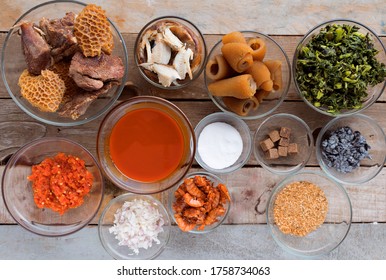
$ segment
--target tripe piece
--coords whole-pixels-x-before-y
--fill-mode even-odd
[[[222,38],[222,42],[223,44],[232,43],[242,43],[246,44],[247,43],[245,38],[243,34],[241,32],[237,31],[226,34]]]
[[[241,116],[246,116],[251,110],[255,110],[259,107],[259,103],[256,97],[252,97],[247,99],[240,99],[232,97],[223,97],[223,99],[222,100],[227,107],[229,109],[233,112]]]
[[[230,96],[241,99],[245,99],[250,98],[255,94],[256,90],[256,84],[254,80],[251,75],[247,74],[241,75],[213,82],[208,85],[208,89],[211,94],[215,96]]]
[[[282,76],[282,69],[281,65],[282,65],[281,61],[277,60],[265,60],[263,63],[267,66],[271,74],[271,79],[273,82],[273,88],[276,92],[277,91],[281,89],[283,85]]]
[[[265,41],[261,38],[250,38],[247,43],[252,49],[253,50],[252,55],[253,59],[256,60],[263,61],[264,58],[266,53],[266,46]]]
[[[251,67],[253,63],[253,59],[252,54],[253,51],[247,44],[243,43],[227,43],[222,46],[221,51],[223,55],[229,64],[236,72],[241,73]]]
[[[234,71],[225,59],[223,55],[219,54],[212,58],[214,59],[209,60],[206,66],[206,74],[208,78],[214,80],[218,80],[226,78],[231,76],[234,72]]]
[[[272,90],[273,84],[271,80],[271,74],[268,68],[263,62],[259,61],[254,61],[250,68],[246,69],[246,73],[251,74],[253,78],[256,83],[258,89],[262,89],[268,92]]]

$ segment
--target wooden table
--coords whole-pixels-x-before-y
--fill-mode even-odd
[[[143,1],[125,0],[103,1],[85,1],[102,5],[123,34],[129,52],[129,80],[134,85],[126,88],[120,100],[136,95],[153,95],[169,99],[185,112],[194,126],[205,116],[219,110],[207,96],[202,76],[191,85],[177,92],[162,91],[147,84],[134,66],[133,47],[136,35],[144,24],[156,17],[164,15],[177,15],[188,19],[195,23],[204,34],[209,50],[222,34],[237,30],[255,30],[269,34],[283,47],[290,59],[301,36],[311,28],[325,20],[344,17],[353,19],[368,25],[378,33],[386,45],[386,9],[385,0],[330,0],[326,1],[312,0],[308,1],[294,0],[289,4],[285,1],[241,0],[216,1],[194,0],[169,1],[151,0]],[[177,226],[173,227],[170,243],[158,259],[294,259],[297,258],[283,251],[270,236],[265,217],[265,205],[271,190],[282,177],[273,175],[261,168],[252,155],[247,165],[239,171],[221,177],[234,189],[234,206],[225,224],[207,235],[195,235],[180,232]],[[15,223],[0,199],[0,259],[111,259],[99,242],[96,225],[101,209],[89,226],[74,234],[59,238],[45,238],[30,233]],[[353,205],[353,225],[345,241],[336,250],[320,259],[386,259],[386,168],[376,178],[361,186],[346,186]],[[16,106],[1,81],[0,92],[1,107],[0,116],[0,174],[2,174],[6,160],[17,148],[35,138],[46,136],[64,136],[86,146],[94,155],[96,143],[95,135],[102,117],[87,124],[69,128],[46,125],[34,120]],[[286,101],[274,113],[284,112],[294,114],[304,119],[313,131],[325,125],[330,118],[314,112],[298,98],[292,84]],[[0,43],[3,43],[7,30],[21,14],[42,1],[2,0],[0,21]],[[386,95],[382,95],[377,103],[363,113],[376,119],[382,127],[386,130]],[[124,192],[108,182],[101,210],[109,200]],[[263,120],[247,121],[252,134]],[[314,155],[305,169],[314,170],[319,169]],[[166,203],[168,194],[162,193],[157,197]],[[194,164],[193,169],[200,168]]]

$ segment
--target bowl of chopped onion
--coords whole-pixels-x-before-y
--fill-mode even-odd
[[[170,236],[170,219],[167,211],[160,201],[149,195],[139,195],[126,193],[111,200],[104,209],[100,217],[98,225],[98,230],[100,241],[107,252],[115,259],[154,259],[163,251],[168,243]]]

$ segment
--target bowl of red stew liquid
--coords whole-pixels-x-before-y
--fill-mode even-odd
[[[171,187],[178,182],[185,176],[192,164],[195,155],[196,143],[194,129],[186,116],[179,108],[172,103],[162,98],[149,96],[141,96],[132,98],[118,105],[110,111],[103,120],[98,131],[97,144],[97,153],[102,168],[106,176],[117,186],[128,191],[139,194],[149,194],[161,192]]]

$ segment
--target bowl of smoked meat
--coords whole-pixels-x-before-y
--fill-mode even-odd
[[[232,113],[238,117],[247,120],[257,119],[267,116],[276,110],[283,102],[288,92],[291,81],[291,69],[289,60],[285,52],[279,44],[271,37],[262,33],[251,31],[234,31],[221,36],[221,38],[213,47],[208,56],[204,72],[205,84],[209,96],[218,108],[223,111]]]
[[[176,105],[162,98],[150,96],[141,96],[129,99],[116,106],[105,116],[100,125],[97,137],[97,154],[103,170],[107,178],[117,186],[127,191],[138,194],[154,194],[168,189],[180,181],[187,173],[193,162],[196,150],[196,140],[194,130],[188,118]]]
[[[127,50],[122,36],[116,27],[108,18],[102,7],[92,4],[87,5],[77,1],[52,1],[37,5],[26,12],[18,19],[10,29],[3,44],[1,63],[2,78],[9,94],[17,105],[26,113],[37,120],[47,124],[59,126],[72,126],[84,124],[97,118],[110,109],[119,97],[123,89],[128,71],[127,62]]]
[[[17,223],[29,231],[39,235],[53,237],[69,235],[81,229],[90,223],[98,211],[102,202],[104,191],[104,180],[97,160],[85,147],[71,140],[57,137],[44,137],[28,143],[13,154],[5,167],[2,179],[2,194],[6,208]]]
[[[226,220],[231,208],[232,198],[232,194],[229,187],[222,179],[215,175],[207,172],[191,172],[170,190],[169,195],[169,211],[172,218],[181,231],[198,234],[208,233],[221,225]]]

